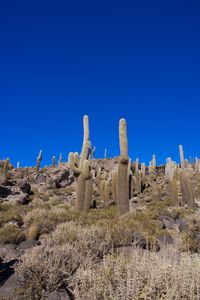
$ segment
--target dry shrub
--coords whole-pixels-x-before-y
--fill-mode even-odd
[[[11,221],[15,221],[21,223],[23,219],[23,215],[26,209],[26,207],[19,205],[21,206],[9,204],[0,204],[0,226],[2,226],[7,223]]]
[[[95,261],[97,261],[101,258],[112,249],[112,241],[110,236],[108,232],[104,229],[96,226],[92,226],[87,228],[85,228],[79,225],[75,225],[75,224],[71,222],[69,223],[59,224],[56,229],[51,236],[47,238],[46,242],[50,245],[63,245],[67,243],[70,244],[79,251],[83,257],[89,256]]]
[[[140,252],[142,250],[134,249],[128,258],[122,255],[116,256],[110,255],[105,258],[102,264],[95,267],[87,266],[87,268],[80,268],[77,273],[74,281],[75,287],[74,291],[75,299],[80,300],[106,300],[111,299],[119,300],[138,299],[155,300],[159,299],[166,300],[191,299],[196,300],[200,299],[200,257],[196,255],[182,254],[180,256],[173,254],[164,254],[162,257],[159,253],[147,252]]]
[[[1,229],[0,227],[0,243],[4,244],[9,243],[17,243],[21,240],[23,239],[24,235],[22,231],[21,230],[18,225],[10,223],[6,223]]]
[[[23,284],[23,288],[16,290],[16,299],[24,300],[27,299],[44,299],[45,292],[48,291],[49,292],[57,290],[60,288],[70,289],[72,276],[83,261],[83,259],[77,249],[70,245],[66,244],[65,245],[55,246],[40,246],[33,249],[29,252],[22,256],[22,263],[17,266],[16,269]]]

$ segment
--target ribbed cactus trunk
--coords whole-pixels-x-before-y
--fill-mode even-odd
[[[96,148],[95,146],[92,150],[91,156],[93,160],[94,159]]]
[[[62,162],[62,153],[60,153],[59,158],[58,164],[59,166]]]
[[[6,177],[8,180],[10,176],[9,173],[9,165],[10,161],[9,158],[5,158],[7,159],[5,160],[3,168],[5,177]]]
[[[106,180],[105,185],[105,202],[107,202],[111,200],[111,184],[109,180]]]
[[[42,159],[42,151],[41,149],[37,158],[36,168],[36,172],[39,172],[40,166]]]
[[[113,170],[111,174],[112,174],[112,198],[117,204],[117,170],[115,170],[117,169]]]
[[[118,166],[118,180],[117,184],[118,210],[119,214],[121,215],[126,213],[129,212],[129,188],[128,181],[129,167],[128,148],[127,131],[126,124],[126,120],[124,119],[120,119],[119,126],[119,136],[120,152],[120,156]]]
[[[84,159],[88,159],[90,154],[91,148],[91,143],[89,139],[89,120],[87,115],[86,114],[83,118],[83,128],[84,130],[83,143],[81,152],[80,157],[83,162]]]
[[[180,162],[181,168],[182,169],[186,168],[185,167],[185,162],[184,157],[183,146],[181,145],[179,145]]]
[[[88,159],[90,154],[91,144],[89,138],[89,123],[88,116],[84,116],[83,121],[84,134],[83,139],[83,143],[81,152],[80,159],[79,158],[78,153],[72,153],[72,151],[69,155],[69,163],[70,167],[73,172],[75,177],[77,178],[76,199],[76,207],[78,211],[88,211],[91,205],[92,199],[92,174],[89,160]]]
[[[55,167],[56,165],[56,157],[54,155],[52,158],[52,167]]]
[[[195,206],[194,196],[192,183],[191,178],[189,173],[186,169],[180,173],[180,181],[181,187],[182,201],[182,205],[183,205],[187,204],[190,208],[194,208]]]

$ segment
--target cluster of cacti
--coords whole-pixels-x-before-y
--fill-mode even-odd
[[[156,156],[154,155],[152,155],[152,159],[149,163],[149,174],[155,175],[156,169]]]
[[[129,200],[137,196],[139,199],[144,188],[153,182],[156,186],[158,180],[159,184],[159,173],[162,167],[157,167],[156,156],[152,154],[152,158],[149,164],[149,168],[145,166],[145,163],[140,163],[138,157],[132,164],[128,154],[128,144],[126,123],[126,119],[120,119],[119,124],[119,136],[120,156],[114,160],[115,167],[109,172],[109,168],[104,166],[111,160],[107,159],[107,149],[105,149],[104,156],[104,160],[99,163],[98,158],[91,163],[90,158],[94,159],[96,147],[91,150],[91,144],[89,134],[89,123],[88,116],[84,116],[83,121],[83,143],[80,155],[76,152],[70,152],[68,162],[76,180],[76,208],[80,211],[88,211],[91,207],[93,195],[100,195],[100,200],[105,203],[113,199],[117,204],[119,215],[129,212]],[[191,158],[189,160],[184,158],[183,146],[179,145],[180,160],[180,164],[175,163],[171,158],[167,158],[165,166],[165,174],[167,179],[168,187],[174,205],[186,205],[193,208],[195,206],[195,202],[192,181],[192,176],[197,173],[200,173],[200,160],[196,157],[195,159]],[[0,164],[0,168],[3,169],[5,176],[10,179],[11,172],[10,171],[12,167],[8,158],[6,160],[2,160]],[[40,150],[37,159],[36,167],[37,177],[41,166],[42,156],[42,150]],[[25,167],[22,175],[29,179],[30,176],[28,167]],[[56,157],[52,156],[52,167],[56,167]],[[62,163],[62,153],[60,153],[58,164],[64,166]],[[20,162],[17,163],[18,174],[21,171]],[[109,205],[114,202],[112,200]]]
[[[165,174],[169,181],[172,199],[175,205],[187,205],[192,208],[195,206],[195,202],[193,188],[191,177],[195,169],[195,164],[193,168],[192,164],[191,163],[190,165],[188,160],[184,158],[183,146],[181,145],[179,146],[180,162],[180,166],[178,165],[169,158],[168,157],[167,162],[165,168]],[[179,183],[180,189],[180,191],[178,191],[178,187],[177,183]],[[179,200],[178,192],[180,192],[180,198]]]
[[[101,176],[101,178],[99,184],[99,191],[101,198],[105,204],[107,202],[110,200],[111,200],[112,196],[112,187],[111,180],[108,175],[106,171],[105,170]]]
[[[84,134],[82,150],[80,155],[80,159],[77,152],[75,153],[70,152],[69,155],[69,163],[70,167],[73,172],[76,179],[77,186],[76,189],[76,206],[77,210],[82,211],[88,211],[91,205],[92,201],[92,175],[90,163],[89,158],[91,148],[91,144],[89,138],[89,125],[88,116],[84,116],[83,122],[84,130]]]
[[[40,151],[37,158],[36,167],[36,172],[39,172],[40,166],[42,159],[42,150],[40,150]]]

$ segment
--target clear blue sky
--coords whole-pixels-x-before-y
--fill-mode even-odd
[[[141,161],[148,163],[154,152],[159,163],[165,162],[166,155],[178,160],[178,144],[183,143],[186,157],[200,155],[200,124],[200,1],[169,0],[149,1],[108,1],[76,1],[58,0],[10,1],[1,1],[0,10],[0,157],[10,157],[14,165],[18,160],[24,165],[34,164],[39,150],[43,150],[43,164],[49,164],[53,155],[58,156],[61,151],[66,161],[69,151],[80,151],[82,143],[82,115],[89,114],[92,145],[97,147],[96,156],[102,156],[106,147],[108,156],[119,155],[118,128],[119,118],[126,117],[128,126],[129,154],[133,160],[138,156]]]

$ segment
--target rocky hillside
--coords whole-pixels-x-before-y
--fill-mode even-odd
[[[14,168],[10,165],[6,174],[4,167],[0,168],[0,231],[1,282],[0,293],[1,298],[22,299],[107,299],[112,296],[116,299],[129,299],[128,296],[120,296],[110,278],[111,292],[105,282],[106,276],[104,268],[110,272],[122,272],[122,263],[124,268],[136,268],[133,256],[142,257],[145,261],[146,250],[157,254],[151,259],[151,263],[163,262],[161,256],[168,251],[173,254],[166,254],[167,263],[174,259],[174,255],[182,258],[183,253],[200,253],[200,212],[198,206],[200,194],[200,176],[199,172],[193,172],[192,181],[194,196],[194,206],[174,204],[169,182],[163,166],[156,168],[153,173],[140,174],[137,181],[137,163],[130,164],[134,181],[131,187],[129,203],[130,211],[126,214],[119,216],[116,202],[112,196],[112,186],[109,193],[101,190],[100,187],[118,163],[118,158],[98,160],[94,158],[91,162],[92,180],[93,189],[92,200],[89,212],[77,210],[75,203],[77,180],[70,168],[68,163],[62,163],[58,166],[45,167],[38,171],[34,168]],[[134,292],[138,299],[145,299],[149,295],[150,299],[159,299],[156,291],[151,292],[145,283],[140,282],[141,286],[138,291]],[[177,177],[178,195],[180,202],[182,197],[179,179]],[[118,277],[120,273],[114,279],[123,291],[124,286]],[[98,270],[99,277],[93,272],[94,268]],[[166,287],[163,287],[163,293],[166,294]],[[104,257],[106,265],[102,265]],[[142,268],[139,272],[146,272]]]
[[[196,158],[190,161],[184,159],[183,146],[179,146],[180,158],[180,165],[169,158],[164,166],[157,166],[155,154],[148,167],[137,159],[132,163],[128,153],[128,141],[125,118],[119,121],[119,135],[120,157],[106,158],[106,151],[104,159],[95,159],[95,146],[92,151],[89,135],[89,118],[85,115],[83,121],[84,133],[81,154],[70,152],[68,162],[63,163],[61,154],[57,166],[55,157],[52,157],[52,165],[41,168],[42,150],[38,155],[35,167],[14,168],[8,159],[0,160],[0,299],[37,299],[60,300],[68,299],[87,300],[127,300],[131,299],[156,300],[200,299],[200,207],[200,161]]]

